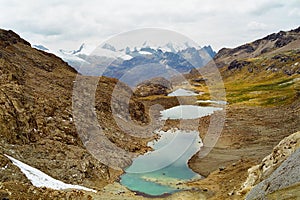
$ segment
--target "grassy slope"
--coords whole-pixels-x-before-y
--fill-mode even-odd
[[[300,74],[295,73],[291,75],[284,74],[284,71],[291,70],[295,70],[299,69],[300,63],[300,59],[299,52],[295,51],[290,51],[280,54],[282,58],[288,57],[287,61],[283,61],[279,59],[275,59],[274,56],[252,58],[241,60],[249,62],[247,65],[239,69],[235,69],[229,70],[227,65],[220,70],[222,75],[225,87],[227,100],[229,104],[253,106],[278,106],[292,103],[294,101],[299,98],[300,88]],[[194,89],[206,92],[209,90],[203,84],[194,86]],[[210,97],[208,93],[198,97],[200,99],[209,99]],[[269,68],[269,70],[265,69]]]

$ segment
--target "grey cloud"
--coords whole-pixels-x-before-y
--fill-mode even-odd
[[[217,49],[226,46],[234,46],[241,42],[254,40],[258,36],[282,29],[295,28],[290,26],[298,25],[300,20],[297,12],[300,8],[299,0],[247,0],[243,1],[235,0],[213,0],[207,1],[189,0],[185,1],[179,0],[156,0],[148,1],[132,0],[128,1],[112,0],[103,0],[99,1],[95,0],[85,1],[78,0],[66,1],[55,0],[51,1],[42,0],[38,1],[32,0],[23,1],[13,0],[2,0],[1,4],[2,10],[0,13],[0,27],[12,29],[17,31],[21,34],[26,33],[27,39],[47,45],[59,48],[76,48],[82,41],[94,41],[101,42],[107,38],[115,34],[133,29],[147,27],[157,27],[171,29],[182,33],[203,45],[207,44],[211,44]]]
[[[262,15],[275,9],[283,8],[284,7],[284,3],[280,2],[276,2],[272,1],[274,2],[271,1],[261,5],[251,12],[252,15]]]

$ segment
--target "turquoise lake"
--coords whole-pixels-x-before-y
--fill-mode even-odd
[[[156,196],[168,193],[172,193],[178,191],[176,184],[182,181],[197,178],[201,178],[201,176],[194,172],[188,167],[187,162],[202,146],[202,142],[199,136],[199,133],[195,131],[187,132],[189,131],[171,130],[166,132],[160,131],[161,138],[156,142],[148,143],[156,150],[140,156],[133,160],[132,165],[125,170],[125,174],[121,176],[121,184],[125,186],[131,190],[140,192],[149,195]]]
[[[188,160],[202,148],[203,144],[198,131],[191,131],[173,129],[166,131],[157,131],[160,137],[157,141],[149,142],[148,145],[152,147],[154,151],[149,152],[134,159],[132,165],[125,169],[125,173],[120,178],[120,183],[133,191],[152,196],[159,196],[165,194],[173,193],[181,189],[177,186],[181,183],[193,179],[198,179],[202,178],[201,176],[190,169],[187,164]],[[197,119],[211,114],[218,110],[222,110],[222,108],[212,107],[207,107],[188,105],[181,105],[162,111],[161,112],[161,120],[172,119]]]

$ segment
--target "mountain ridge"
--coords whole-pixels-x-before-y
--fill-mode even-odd
[[[254,58],[258,56],[265,55],[267,56],[275,53],[279,53],[297,48],[299,48],[300,44],[300,27],[287,31],[280,31],[277,33],[273,33],[266,36],[260,39],[255,40],[255,41],[244,44],[234,48],[223,48],[218,51],[214,58],[214,61],[218,67],[230,64],[233,60],[247,58]]]

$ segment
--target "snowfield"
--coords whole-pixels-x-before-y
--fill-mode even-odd
[[[34,186],[39,187],[45,187],[57,190],[71,189],[75,189],[88,191],[97,193],[96,192],[98,191],[92,189],[77,185],[67,184],[51,177],[41,171],[26,164],[10,156],[6,155],[4,155],[8,158],[13,162],[13,164],[19,168],[31,182]]]

